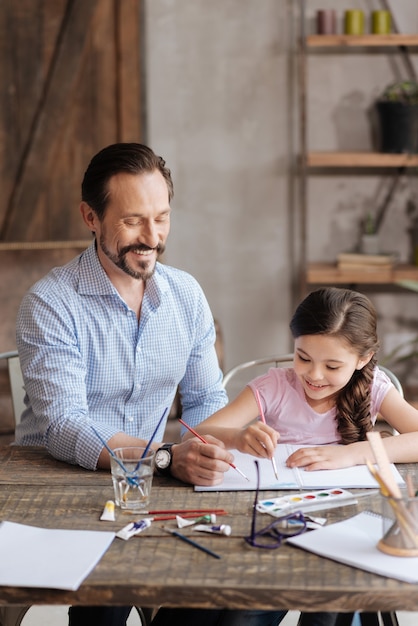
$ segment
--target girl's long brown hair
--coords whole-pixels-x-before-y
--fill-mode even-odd
[[[350,347],[355,350],[359,357],[363,357],[373,352],[373,357],[363,368],[354,372],[350,380],[337,396],[336,400],[337,416],[337,427],[342,443],[346,444],[366,439],[366,433],[372,429],[372,425],[370,409],[373,374],[377,362],[375,355],[379,347],[379,341],[377,335],[377,317],[375,308],[369,299],[361,293],[346,289],[332,287],[314,290],[299,304],[291,320],[290,327],[294,339],[304,335],[324,335],[337,337],[345,340]]]

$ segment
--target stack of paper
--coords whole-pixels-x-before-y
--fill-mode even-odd
[[[71,590],[77,590],[83,581],[96,565],[110,545],[115,535],[113,532],[47,529],[24,525],[5,521],[0,524],[0,586],[49,588]]]

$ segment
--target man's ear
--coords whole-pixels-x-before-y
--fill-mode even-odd
[[[369,354],[365,356],[360,358],[357,365],[356,369],[359,370],[363,368],[364,366],[368,364],[374,355],[374,352],[370,352]]]
[[[91,232],[95,233],[97,229],[97,216],[94,210],[84,201],[82,201],[79,208],[84,222]]]

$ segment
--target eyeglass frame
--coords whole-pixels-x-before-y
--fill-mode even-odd
[[[268,549],[276,549],[281,546],[283,540],[291,536],[296,536],[306,531],[307,525],[305,518],[302,511],[296,511],[281,517],[276,518],[273,522],[256,532],[256,522],[258,510],[257,506],[258,502],[260,487],[260,472],[258,459],[255,462],[257,478],[255,496],[253,507],[251,530],[251,535],[243,537],[246,542],[253,547]],[[279,531],[277,527],[279,524],[288,520],[294,520],[301,523],[301,529],[294,533],[285,534]],[[257,536],[266,536],[275,540],[274,544],[269,545],[261,544],[256,541]]]

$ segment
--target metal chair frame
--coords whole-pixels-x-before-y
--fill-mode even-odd
[[[293,353],[286,353],[288,354],[273,355],[259,358],[239,364],[226,372],[223,378],[223,387],[225,388],[232,379],[236,375],[244,370],[263,365],[268,365],[276,367],[283,366],[286,364],[292,364],[293,360]],[[404,396],[403,388],[400,381],[394,373],[386,367],[378,365],[379,369],[383,371],[390,379],[403,398]]]

